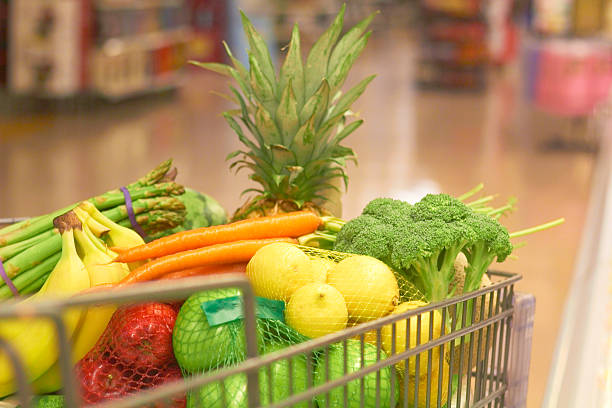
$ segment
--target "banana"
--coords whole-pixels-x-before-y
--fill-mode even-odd
[[[37,379],[50,369],[58,359],[59,354],[55,326],[48,319],[34,318],[21,318],[17,320],[0,322],[0,336],[7,339],[16,351],[25,367],[28,378]],[[73,228],[80,224],[74,213],[70,212],[55,219],[54,223],[62,235],[62,255],[56,266],[35,298],[46,297],[65,297],[89,288],[91,283],[88,271],[78,255],[76,248]],[[0,353],[0,398],[16,391],[16,387],[11,365],[5,353]],[[84,314],[84,309],[67,310],[63,316],[65,328],[69,337],[72,338],[80,323]]]
[[[115,223],[102,214],[94,205],[87,201],[83,201],[78,207],[79,211],[85,211],[92,217],[87,220],[88,226],[91,220],[92,220],[102,225],[107,228],[109,228],[108,235],[113,246],[129,248],[145,244],[143,238],[134,231],[128,228],[119,225]],[[132,270],[142,265],[146,261],[137,261],[128,264],[129,269]]]
[[[96,246],[93,240],[96,237],[90,238],[91,231],[85,226],[84,231],[75,231],[76,240],[84,255],[82,259],[88,270],[92,286],[110,283],[116,283],[125,277],[130,272],[126,264],[113,262],[113,258]],[[75,363],[79,361],[95,344],[105,329],[112,315],[116,309],[116,305],[103,305],[94,307],[88,308],[83,324],[79,329],[76,337],[73,343],[72,354],[72,358]]]
[[[83,223],[83,230],[74,230],[77,246],[77,251],[81,254],[81,258],[88,271],[92,287],[97,285],[118,282],[129,273],[128,265],[121,263],[113,263],[112,261],[116,255],[106,248],[89,228]],[[71,360],[74,365],[93,348],[105,329],[117,307],[116,305],[103,305],[88,308],[82,322],[73,338]],[[55,392],[62,388],[62,380],[58,361],[44,374],[32,383],[34,393],[41,394]],[[87,220],[80,218],[82,222]]]
[[[113,246],[122,247],[131,247],[141,245],[145,243],[138,233],[128,228],[119,225],[115,223],[102,214],[94,205],[89,202],[85,201],[80,204],[78,208],[83,210],[90,214],[91,218],[105,227],[109,228],[108,234]]]

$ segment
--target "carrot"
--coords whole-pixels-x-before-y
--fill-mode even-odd
[[[245,273],[246,269],[247,263],[243,262],[242,263],[224,264],[202,266],[169,273],[164,275],[159,278],[161,280],[171,280],[197,276],[228,273]]]
[[[213,245],[168,255],[151,261],[135,269],[119,283],[119,286],[132,283],[153,280],[169,273],[202,266],[243,262],[248,262],[258,249],[266,245],[277,242],[286,242],[297,243],[296,240],[289,238],[274,238],[270,239],[250,240],[237,241]]]
[[[131,262],[164,256],[179,252],[203,247],[211,245],[235,241],[284,237],[298,237],[315,231],[321,223],[320,217],[309,211],[295,212],[245,220],[229,224],[199,228],[180,232],[131,248],[112,248],[119,254],[115,260],[117,262]]]

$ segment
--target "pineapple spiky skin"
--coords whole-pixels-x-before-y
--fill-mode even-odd
[[[242,14],[243,28],[249,43],[249,70],[234,57],[229,48],[225,45],[232,66],[218,63],[193,63],[199,66],[233,78],[240,89],[230,86],[232,94],[226,97],[238,105],[238,109],[225,112],[224,117],[241,141],[243,148],[227,155],[232,168],[248,170],[250,179],[260,184],[261,188],[251,188],[244,191],[256,193],[256,197],[248,200],[234,215],[235,220],[271,214],[275,212],[288,212],[306,209],[319,213],[325,213],[320,203],[325,203],[331,191],[339,191],[338,179],[348,186],[347,161],[356,162],[356,156],[352,149],[340,144],[344,139],[362,124],[363,120],[355,120],[349,107],[363,92],[374,76],[367,77],[344,94],[340,90],[351,67],[366,45],[371,32],[365,31],[376,13],[367,17],[341,36],[345,7],[344,5],[330,26],[313,45],[304,64],[302,57],[298,25],[294,26],[286,57],[277,74],[265,42],[246,16]]]

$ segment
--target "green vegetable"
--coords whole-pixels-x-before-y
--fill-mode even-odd
[[[503,262],[513,249],[507,229],[485,213],[476,211],[460,201],[446,194],[429,195],[414,205],[387,198],[381,198],[371,201],[364,209],[362,215],[346,223],[338,234],[334,249],[340,251],[369,255],[381,260],[403,274],[420,289],[429,301],[438,301],[453,295],[454,262],[459,252],[464,252],[469,263],[466,273],[466,284],[463,291],[469,292],[477,288],[482,276],[493,261]]]
[[[175,233],[177,232],[227,223],[227,216],[226,212],[220,204],[214,199],[208,195],[196,191],[189,188],[185,188],[185,193],[175,198],[182,202],[186,211],[183,223],[175,228],[166,231],[151,237],[157,238]]]

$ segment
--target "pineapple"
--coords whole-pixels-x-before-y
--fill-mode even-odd
[[[347,136],[362,124],[363,120],[352,120],[350,106],[363,92],[374,76],[367,77],[343,95],[340,91],[351,67],[366,45],[371,32],[365,32],[375,13],[362,20],[340,38],[345,10],[344,5],[331,25],[313,45],[304,65],[300,47],[300,35],[297,23],[293,28],[290,42],[285,59],[277,74],[265,42],[244,13],[242,17],[243,28],[249,43],[249,70],[233,56],[228,46],[224,44],[232,65],[216,63],[191,63],[235,79],[241,91],[230,85],[232,95],[227,97],[238,105],[238,109],[224,112],[224,117],[241,141],[243,148],[229,154],[227,160],[233,160],[229,168],[246,169],[250,172],[249,178],[259,184],[261,188],[248,188],[243,193],[257,193],[235,212],[232,219],[236,220],[307,209],[321,215],[329,215],[324,206],[330,192],[338,191],[338,181],[343,181],[346,189],[349,180],[345,172],[347,161],[357,162],[353,150],[340,144]]]

